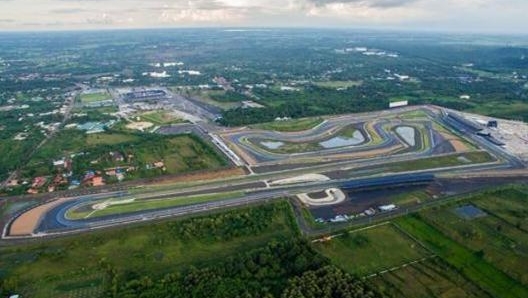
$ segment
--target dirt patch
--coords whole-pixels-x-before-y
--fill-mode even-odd
[[[244,150],[242,149],[238,146],[234,144],[233,144],[231,148],[231,149],[249,165],[257,165],[257,161]]]
[[[154,124],[150,122],[134,122],[127,125],[126,124],[126,128],[131,129],[143,131],[154,126]]]
[[[269,182],[270,185],[283,185],[299,183],[308,182],[326,181],[330,180],[329,178],[323,175],[319,174],[306,174],[304,175],[288,178],[272,181]]]
[[[469,151],[469,149],[467,145],[461,141],[459,140],[451,140],[450,142],[453,147],[455,148],[456,152],[465,152]]]
[[[386,155],[396,150],[401,149],[404,147],[401,145],[395,145],[390,147],[386,147],[381,149],[372,150],[349,153],[345,153],[331,156],[333,158],[351,158],[355,159],[364,158],[370,158],[379,156]]]
[[[465,152],[469,151],[469,147],[464,142],[460,140],[460,138],[449,133],[445,132],[441,132],[440,134],[445,138],[445,140],[449,141],[451,145],[452,145],[456,152]]]
[[[243,168],[231,168],[222,170],[198,173],[187,174],[161,181],[155,185],[171,184],[178,182],[186,182],[202,180],[213,180],[217,179],[230,177],[235,176],[241,176],[246,174]]]
[[[438,154],[445,154],[452,153],[456,152],[456,150],[450,141],[444,141],[436,145],[431,153],[435,155]]]
[[[34,232],[37,227],[39,223],[41,218],[50,210],[71,198],[61,198],[34,208],[24,213],[17,218],[11,225],[9,232],[9,236],[23,236],[30,235]]]

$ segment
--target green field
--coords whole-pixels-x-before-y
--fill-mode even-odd
[[[392,196],[391,194],[390,199],[391,203],[398,205],[402,205],[417,204],[422,203],[430,199],[431,195],[426,192],[428,191],[424,190],[414,190],[416,191],[411,191],[409,192],[396,195]]]
[[[426,119],[430,118],[429,117],[429,116],[424,110],[420,109],[412,111],[410,111],[399,114],[397,117],[398,118],[409,120]],[[396,101],[398,100],[393,100]]]
[[[344,235],[325,242],[315,243],[314,247],[324,255],[330,258],[333,263],[350,273],[362,276],[368,275],[410,262],[427,257],[431,254],[418,243],[400,231],[391,224],[387,224],[359,231],[352,231],[348,232]]]
[[[319,143],[320,142],[314,141],[316,142],[304,142],[300,143],[294,142],[281,142],[284,143],[280,147],[276,149],[272,149],[268,148],[261,144],[257,144],[255,145],[264,149],[264,150],[276,153],[287,154],[307,152],[311,152],[321,150],[322,148]],[[278,142],[275,140],[265,140],[262,142]]]
[[[80,101],[83,103],[91,103],[95,102],[108,100],[112,99],[111,95],[107,92],[96,92],[98,93],[93,93],[81,94],[80,97]]]
[[[86,146],[91,147],[102,145],[114,145],[124,143],[132,142],[136,142],[140,141],[140,137],[132,134],[110,133],[100,133],[96,134],[90,134],[86,136],[86,143],[85,141]]]
[[[319,81],[317,82],[313,82],[313,84],[319,87],[325,88],[338,89],[345,88],[343,89],[360,86],[363,84],[363,81]]]
[[[310,129],[315,127],[325,120],[321,118],[303,118],[301,119],[295,119],[284,121],[277,121],[265,123],[260,124],[251,126],[254,128],[266,130],[272,130],[284,132],[291,132],[302,131]]]
[[[397,172],[422,170],[455,166],[491,162],[496,161],[487,151],[476,151],[478,152],[473,152],[454,154],[418,159],[412,161],[393,163],[388,163],[385,168],[389,171]]]
[[[152,111],[154,112],[149,112],[141,114],[139,117],[140,117],[141,121],[146,121],[151,122],[156,125],[164,125],[177,123],[181,123],[186,122],[182,119],[178,118],[169,112],[165,111]]]
[[[216,97],[221,97],[226,95],[226,91],[222,90],[202,90],[198,91],[193,91],[189,94],[198,100],[203,102],[220,108],[224,110],[234,109],[240,105],[238,102],[223,101],[219,101],[214,99]]]
[[[344,129],[340,130],[338,134],[337,135],[338,137],[349,138],[354,138],[354,134],[358,131],[355,127],[348,126],[350,127],[345,127]]]
[[[133,201],[127,201],[123,203],[119,203],[119,201],[127,200],[122,198],[118,199],[114,198],[93,202],[91,205],[103,203],[109,203],[108,207],[98,210],[88,209],[84,208],[80,210],[70,210],[66,213],[66,217],[70,219],[74,219],[91,218],[118,214],[129,213],[137,211],[160,209],[207,202],[238,197],[242,196],[242,192],[231,192],[227,193],[221,193],[206,195],[198,195],[186,197],[182,197],[158,199],[149,200],[145,199],[137,199]]]
[[[0,278],[3,288],[11,288],[26,297],[103,297],[103,290],[109,286],[111,275],[116,274],[121,281],[146,274],[153,278],[159,278],[170,272],[178,272],[188,269],[190,265],[199,266],[220,262],[229,256],[265,246],[268,242],[295,238],[298,234],[293,220],[290,206],[284,202],[262,206],[191,219],[175,220],[132,227],[122,227],[116,230],[99,231],[87,234],[52,240],[45,243],[0,248]]]

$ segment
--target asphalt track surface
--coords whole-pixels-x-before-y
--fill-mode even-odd
[[[79,198],[68,202],[54,208],[43,217],[39,226],[35,232],[36,236],[42,236],[72,232],[84,230],[84,231],[123,224],[191,214],[195,214],[217,209],[246,205],[260,202],[264,200],[290,196],[303,192],[308,192],[319,191],[333,187],[340,187],[351,180],[346,178],[320,182],[315,182],[271,188],[264,188],[247,193],[243,196],[231,199],[177,207],[146,211],[141,211],[80,220],[68,220],[65,215],[68,210],[81,204],[85,205],[95,201],[101,200],[101,196],[88,196]],[[477,165],[479,164],[462,167],[466,170],[474,171],[487,170],[491,168],[489,165]],[[429,174],[436,174],[448,172],[452,172],[454,168],[447,168],[431,171],[419,171],[420,173]],[[242,184],[238,186],[230,186],[231,190],[239,188],[240,190],[247,189],[245,185]],[[369,179],[361,179],[368,184],[370,180],[377,180],[381,178],[373,178]],[[108,197],[116,197],[116,194],[107,194]],[[386,176],[381,179],[390,179],[390,176]],[[504,165],[498,165],[492,168],[502,167]],[[158,198],[162,196],[153,196],[152,199]]]
[[[144,211],[78,220],[68,220],[65,215],[70,208],[88,204],[105,197],[114,197],[118,195],[128,196],[128,192],[113,193],[83,196],[78,197],[54,208],[44,215],[34,235],[28,235],[28,237],[39,237],[90,230],[136,222],[200,213],[212,210],[246,205],[260,202],[271,199],[290,196],[302,192],[316,192],[332,187],[339,187],[352,179],[348,176],[340,179],[336,177],[334,180],[319,182],[306,183],[276,187],[267,187],[260,182],[249,182],[230,185],[204,187],[196,191],[190,191],[186,194],[201,193],[199,194],[214,193],[231,190],[242,190],[246,193],[239,197],[229,199],[163,209]],[[433,170],[414,171],[407,174],[420,173],[438,174],[445,173],[453,174],[476,173],[494,170],[512,171],[526,168],[523,162],[500,147],[493,144],[486,139],[471,132],[463,124],[457,122],[443,114],[439,115],[431,112],[431,116],[438,122],[457,131],[498,158],[497,162],[482,164],[476,164],[442,168]],[[417,158],[416,152],[396,156],[375,158],[363,161],[361,166],[375,168],[386,162],[413,160]],[[358,166],[358,161],[352,161],[348,163],[336,163],[327,167],[328,170],[333,169],[337,171],[345,169],[349,166]],[[150,199],[174,196],[173,194],[162,194],[154,192],[147,197]],[[423,157],[429,156],[431,148],[419,153]],[[8,239],[6,233],[4,228],[3,238]],[[388,179],[387,175],[382,175],[384,179]],[[374,177],[370,179],[379,179],[379,177]]]
[[[252,204],[264,200],[285,197],[304,192],[310,192],[328,188],[341,186],[347,183],[347,179],[318,182],[304,183],[301,185],[294,185],[251,191],[242,196],[230,199],[190,205],[146,211],[142,211],[77,220],[70,220],[65,217],[68,210],[81,204],[86,205],[105,198],[101,196],[88,196],[79,198],[60,205],[47,212],[41,221],[35,233],[37,235],[64,233],[81,230],[88,230],[100,227],[104,227],[133,222],[157,219],[181,215],[197,213],[217,209]],[[119,196],[119,193],[107,194],[108,198]],[[371,180],[375,180],[380,178],[374,178],[372,179],[364,179],[363,182],[369,184]],[[382,179],[390,179],[386,177]]]
[[[246,152],[260,164],[280,161],[293,158],[314,157],[350,152],[356,152],[386,148],[401,143],[394,135],[386,133],[382,126],[387,123],[379,122],[374,125],[375,132],[383,139],[382,143],[375,145],[369,145],[371,138],[364,127],[365,123],[350,122],[347,118],[346,120],[330,121],[328,120],[320,125],[311,130],[301,133],[284,133],[269,131],[240,132],[223,136],[227,138],[229,143],[235,144],[241,148]],[[257,145],[260,141],[269,140],[281,142],[294,142],[298,143],[311,142],[318,142],[326,140],[337,135],[328,136],[331,131],[338,132],[338,130],[346,128],[348,126],[353,126],[361,132],[365,140],[359,144],[353,146],[339,147],[311,152],[305,152],[286,154],[272,152]]]
[[[427,107],[411,107],[395,111],[385,111],[363,115],[347,115],[328,119],[312,129],[300,132],[279,132],[273,131],[240,129],[220,134],[225,141],[235,145],[255,162],[246,160],[250,165],[256,168],[260,167],[269,168],[279,167],[284,164],[294,164],[296,159],[301,163],[306,163],[309,158],[312,163],[317,160],[328,159],[341,155],[346,155],[347,159],[354,159],[361,160],[362,156],[354,157],[355,153],[367,153],[385,149],[387,150],[392,148],[391,155],[407,153],[413,153],[419,156],[434,155],[433,149],[436,145],[435,131],[433,127],[434,122],[446,124],[439,112]],[[284,153],[275,152],[260,145],[261,141],[269,141],[289,143],[318,143],[338,136],[340,131],[348,127],[353,127],[361,132],[365,140],[357,144],[306,152]],[[421,126],[428,134],[424,136],[431,145],[423,150],[418,150],[417,145],[409,146],[394,132],[386,128],[387,125],[392,127],[401,126]],[[402,119],[398,118],[399,113],[421,111],[427,114],[429,120]],[[373,137],[366,126],[370,126],[381,140],[380,144],[372,144]],[[419,133],[415,128],[415,133]],[[383,153],[386,157],[387,153]]]

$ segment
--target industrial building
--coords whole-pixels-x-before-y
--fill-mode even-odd
[[[164,99],[167,97],[167,93],[165,91],[157,89],[147,89],[145,90],[141,90],[137,91],[135,90],[131,92],[124,93],[122,96],[124,101],[128,103],[140,102],[149,101],[154,101]]]

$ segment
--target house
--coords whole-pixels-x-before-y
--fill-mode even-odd
[[[43,186],[46,182],[47,179],[44,177],[35,177],[33,181],[32,188],[39,188]]]
[[[91,171],[87,171],[85,174],[84,179],[83,177],[83,181],[85,181],[85,182],[92,179],[94,176],[95,178],[95,172]]]
[[[98,187],[96,186],[101,186],[105,185],[104,180],[103,182],[103,177],[99,176],[96,176],[92,178],[92,186]]]
[[[118,173],[117,172],[116,177],[118,180],[119,181],[121,181],[125,179],[125,175],[122,173]]]
[[[124,157],[120,152],[116,151],[109,153],[111,157],[112,157],[115,162],[122,162],[124,161]]]
[[[26,192],[29,194],[37,194],[39,193],[38,190],[34,189],[35,188],[31,188]]]
[[[110,170],[106,170],[105,173],[108,176],[116,176],[117,174],[116,169],[108,169]]]
[[[379,211],[382,212],[387,212],[392,211],[397,209],[397,206],[393,204],[388,204],[390,205],[383,205],[378,207]]]
[[[57,167],[61,167],[65,166],[65,159],[61,159],[59,160],[53,161],[53,166]]]
[[[18,186],[19,185],[19,181],[16,179],[12,179],[14,180],[10,180],[7,182],[7,186],[10,187]]]

